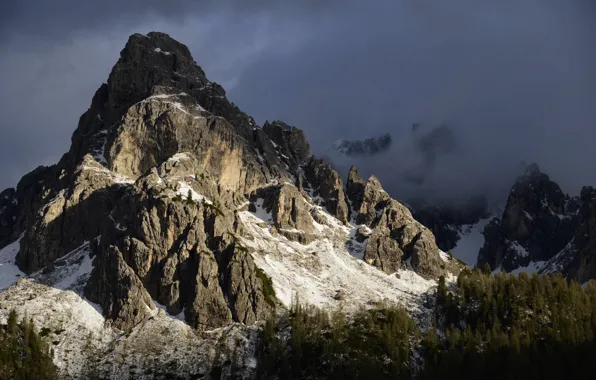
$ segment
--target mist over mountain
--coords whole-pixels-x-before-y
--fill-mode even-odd
[[[416,124],[407,131],[393,138],[391,146],[374,154],[362,155],[347,155],[337,151],[336,147],[326,150],[326,157],[342,173],[347,173],[351,165],[357,165],[365,175],[376,175],[384,181],[389,192],[400,199],[407,201],[424,200],[425,203],[458,207],[467,203],[473,197],[486,196],[488,203],[503,202],[511,184],[524,168],[524,162],[513,162],[505,157],[501,165],[491,166],[490,162],[481,160],[474,152],[476,148],[473,141],[469,141],[460,127],[444,123],[437,126],[424,126]]]
[[[389,148],[392,142],[391,135],[386,133],[378,137],[369,137],[362,140],[338,140],[333,143],[333,148],[337,151],[347,156],[368,156],[375,155]]]
[[[492,1],[457,0],[446,4],[427,1],[417,2],[374,0],[364,9],[359,1],[293,2],[282,5],[267,0],[246,4],[234,0],[198,3],[180,0],[166,6],[158,2],[104,1],[102,8],[67,0],[51,6],[37,0],[12,1],[2,14],[0,44],[6,53],[0,59],[0,78],[7,89],[0,103],[3,130],[11,131],[0,143],[2,187],[14,186],[22,174],[42,163],[55,163],[67,147],[71,129],[99,81],[104,80],[129,34],[160,29],[187,43],[191,51],[215,80],[227,89],[230,99],[254,116],[261,125],[266,119],[284,120],[303,129],[315,153],[323,155],[335,139],[358,140],[388,132],[394,137],[392,153],[370,163],[353,160],[369,174],[379,165],[377,173],[392,191],[400,187],[391,173],[391,165],[408,159],[398,140],[408,140],[413,122],[433,128],[447,122],[458,135],[468,158],[441,167],[445,179],[453,178],[446,191],[464,182],[462,189],[475,186],[468,178],[472,176],[491,187],[509,185],[513,176],[508,169],[522,162],[538,162],[566,191],[577,195],[582,185],[596,182],[591,141],[595,141],[596,79],[592,72],[596,64],[594,2],[587,0],[561,1],[526,1],[514,4]]]

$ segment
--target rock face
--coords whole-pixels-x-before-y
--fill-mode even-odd
[[[5,190],[0,193],[0,244],[7,238],[11,235],[16,223],[16,219],[18,212],[18,202],[16,198],[16,190],[14,189],[10,188]]]
[[[518,178],[511,190],[505,209],[501,218],[492,220],[484,229],[485,243],[479,252],[478,263],[480,267],[488,263],[493,270],[500,266],[506,271],[510,271],[520,267],[526,267],[532,262],[541,262],[549,260],[563,249],[573,237],[575,228],[577,224],[577,199],[571,199],[563,193],[557,184],[550,180],[548,176],[540,171],[536,164],[529,165],[524,174]]]
[[[592,187],[584,187],[581,192],[578,220],[578,224],[572,241],[570,245],[574,246],[577,251],[570,266],[565,271],[570,278],[576,279],[579,283],[584,283],[592,279],[596,278],[596,190]]]
[[[16,263],[25,274],[55,271],[70,254],[88,248],[93,268],[78,288],[88,301],[98,304],[113,327],[128,331],[151,320],[160,308],[198,330],[210,330],[235,323],[250,324],[263,319],[281,305],[269,278],[256,264],[254,236],[247,233],[246,220],[247,208],[262,218],[258,232],[272,241],[283,240],[289,250],[313,249],[305,263],[320,272],[322,265],[315,261],[319,247],[332,247],[331,238],[344,250],[352,230],[362,248],[363,259],[388,274],[409,268],[430,279],[457,269],[441,258],[432,232],[415,220],[408,209],[385,193],[376,177],[364,182],[353,167],[345,189],[338,173],[331,166],[312,156],[303,131],[279,121],[267,122],[261,129],[252,119],[227,100],[221,86],[208,80],[185,46],[162,33],[131,36],[105,84],[99,87],[73,135],[71,148],[55,166],[40,167],[23,177],[16,188],[0,193],[0,244],[4,246],[21,238]],[[338,236],[326,236],[326,230]]]
[[[366,185],[366,181],[363,180],[355,166],[352,166],[349,171],[346,187],[346,193],[347,197],[351,200],[352,206],[355,210],[359,210],[362,203],[362,198],[364,194],[364,189]]]
[[[314,197],[320,197],[327,211],[346,225],[349,218],[349,211],[343,187],[342,181],[338,173],[328,164],[323,163],[323,161],[313,157],[305,167],[304,171],[307,179],[310,183],[312,193]]]
[[[310,150],[309,145],[304,135],[303,131],[295,127],[290,126],[280,121],[275,121],[271,123],[266,122],[263,127],[263,131],[271,140],[274,145],[282,155],[282,157],[287,158],[289,157],[294,165],[293,167],[304,162],[310,155]]]
[[[584,187],[581,192],[578,202],[575,231],[571,239],[565,247],[553,257],[548,260],[541,270],[542,273],[546,273],[563,272],[569,279],[574,279],[581,283],[584,283],[596,277],[596,190],[592,187]]]
[[[458,272],[458,265],[454,262],[447,262],[441,258],[433,233],[414,219],[409,209],[397,201],[393,200],[382,188],[380,183],[373,175],[366,183],[362,180],[356,169],[352,168],[349,174],[347,186],[347,192],[354,210],[354,218],[357,224],[362,224],[374,229],[372,233],[366,239],[366,246],[363,258],[366,262],[379,268],[387,273],[393,273],[400,269],[411,268],[423,277],[430,278],[435,278],[448,272]]]

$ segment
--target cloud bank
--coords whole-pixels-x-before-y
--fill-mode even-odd
[[[40,164],[52,164],[66,151],[80,114],[88,107],[95,89],[105,80],[128,36],[135,32],[163,31],[186,44],[211,79],[223,84],[232,100],[261,123],[278,118],[304,129],[316,155],[329,155],[332,142],[340,138],[357,139],[389,132],[393,135],[392,149],[371,159],[331,157],[342,170],[355,163],[367,174],[376,174],[396,198],[416,192],[432,198],[463,198],[478,191],[507,189],[521,161],[535,161],[568,191],[576,194],[582,184],[596,184],[596,82],[595,5],[586,0],[456,1],[301,1],[169,1],[106,1],[95,4],[71,0],[52,2],[27,0],[10,1],[0,17],[0,81],[4,84],[0,102],[2,138],[0,144],[1,187],[13,186],[23,173]],[[440,159],[421,188],[405,183],[400,173],[418,164],[411,146],[411,123],[428,128],[447,122],[459,138],[462,153]]]

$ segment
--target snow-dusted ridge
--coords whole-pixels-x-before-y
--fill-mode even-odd
[[[401,270],[396,273],[388,275],[363,261],[362,256],[365,243],[358,243],[355,238],[355,232],[360,226],[353,225],[345,226],[319,206],[314,206],[319,213],[324,213],[325,224],[314,222],[317,237],[312,243],[305,245],[288,239],[280,235],[273,235],[270,224],[271,216],[262,206],[262,200],[257,200],[255,212],[241,211],[239,215],[245,234],[240,238],[242,245],[249,249],[257,266],[271,278],[277,296],[284,305],[289,306],[296,301],[309,304],[326,309],[340,308],[347,312],[355,311],[361,307],[369,307],[380,304],[389,304],[402,305],[415,315],[422,316],[427,312],[423,305],[425,296],[436,283],[432,280],[427,280],[410,270]]]

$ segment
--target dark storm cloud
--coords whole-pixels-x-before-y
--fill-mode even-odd
[[[468,193],[482,187],[508,186],[510,171],[520,160],[536,161],[574,193],[580,184],[596,182],[595,154],[596,82],[593,68],[596,64],[594,10],[588,1],[429,1],[254,1],[102,1],[12,1],[0,14],[0,82],[4,84],[0,102],[2,137],[0,144],[1,185],[12,185],[24,171],[56,161],[67,148],[79,115],[87,108],[94,90],[105,80],[128,36],[134,32],[165,31],[189,46],[195,58],[206,70],[210,78],[224,84],[232,100],[259,120],[281,118],[304,129],[316,153],[323,154],[335,138],[355,139],[387,132],[394,134],[394,148],[385,155],[357,163],[366,174],[376,173],[393,194],[400,196],[414,190],[398,176],[398,172],[417,163],[409,145],[411,124],[418,121],[427,128],[447,121],[461,137],[464,156],[440,160],[424,190],[431,196]]]
[[[207,16],[222,12],[240,17],[260,12],[281,12],[290,13],[317,12],[334,4],[336,0],[321,1],[311,0],[294,1],[282,0],[166,0],[114,0],[92,1],[70,0],[6,0],[0,15],[0,35],[2,39],[14,33],[23,33],[47,37],[62,38],[84,31],[102,33],[114,25],[142,23],[149,15],[156,15],[173,23],[182,21],[189,15],[200,15]]]
[[[341,26],[329,35],[303,47],[292,56],[278,57],[271,48],[271,56],[249,69],[234,92],[258,118],[282,118],[305,129],[311,141],[320,153],[336,138],[359,138],[391,131],[397,141],[391,152],[371,159],[349,160],[333,157],[344,168],[355,162],[368,174],[375,173],[392,192],[398,196],[416,193],[432,197],[450,197],[488,189],[503,194],[511,184],[513,172],[519,171],[519,163],[535,161],[567,190],[576,193],[581,185],[596,183],[596,155],[594,151],[596,136],[596,50],[593,6],[587,2],[524,1],[518,2],[456,1],[452,2],[415,1],[386,3],[376,2],[365,12],[343,10]],[[462,140],[463,155],[441,159],[425,186],[414,187],[404,182],[399,171],[417,165],[411,146],[410,127],[416,121],[428,128],[447,122]],[[249,98],[250,91],[262,94],[259,98]],[[276,80],[263,81],[265,74]]]

